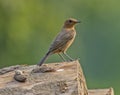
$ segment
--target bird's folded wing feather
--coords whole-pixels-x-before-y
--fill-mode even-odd
[[[55,39],[51,45],[49,49],[49,51],[53,51],[59,49],[60,49],[69,41],[73,38],[73,34],[72,36],[71,34],[67,32],[65,32],[58,34],[58,35]]]

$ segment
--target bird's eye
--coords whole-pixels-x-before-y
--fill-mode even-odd
[[[73,20],[69,20],[70,24],[72,21]]]

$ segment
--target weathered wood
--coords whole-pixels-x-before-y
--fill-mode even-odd
[[[113,90],[108,89],[98,90],[87,90],[87,87],[85,79],[83,74],[82,69],[78,61],[72,61],[74,62],[70,62],[56,63],[48,64],[39,68],[38,67],[34,65],[30,66],[20,66],[18,65],[15,69],[14,66],[6,68],[0,69],[0,95],[113,95]],[[27,78],[26,82],[22,83],[15,80],[14,79],[15,70],[17,69],[18,70],[24,71]],[[34,72],[39,72],[37,73]],[[40,69],[40,73],[39,71]]]
[[[113,88],[109,88],[107,89],[100,89],[88,90],[89,95],[114,95],[114,93]]]

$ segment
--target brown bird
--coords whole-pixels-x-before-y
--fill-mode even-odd
[[[74,27],[76,23],[80,23],[81,22],[77,20],[72,18],[70,18],[65,21],[61,31],[56,37],[53,41],[51,45],[50,46],[49,50],[48,51],[42,59],[38,64],[40,67],[42,65],[49,55],[56,54],[57,53],[65,62],[65,58],[61,55],[61,53],[66,56],[66,57],[70,59],[70,61],[74,60],[69,56],[67,55],[66,51],[70,46],[73,42],[75,38],[76,34],[75,28]]]

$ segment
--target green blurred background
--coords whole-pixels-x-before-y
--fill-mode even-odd
[[[113,87],[116,95],[119,95],[120,91],[120,61],[120,0],[0,0],[0,68],[12,65],[19,64],[35,64],[39,62],[39,61],[44,55],[46,53],[51,42],[55,36],[60,30],[64,22],[67,18],[72,17],[82,21],[82,23],[77,25],[76,28],[77,32],[77,36],[73,45],[69,48],[68,53],[70,55],[74,58],[80,57],[80,62],[83,68],[86,77],[87,83],[89,88],[102,88]],[[62,60],[56,55],[51,55],[46,62],[59,62]]]

